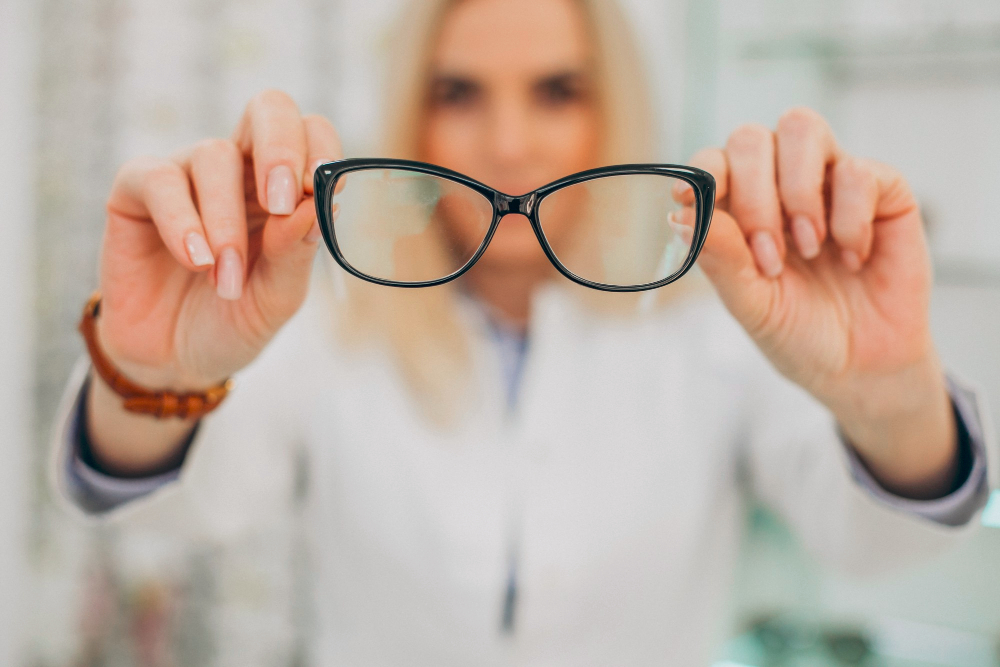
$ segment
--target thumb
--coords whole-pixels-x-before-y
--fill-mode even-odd
[[[708,237],[698,256],[698,264],[715,286],[724,300],[728,301],[727,296],[738,297],[745,296],[747,290],[756,290],[761,284],[771,282],[761,277],[742,231],[728,212],[716,208],[712,216],[712,225],[708,231]]]
[[[716,181],[716,204],[708,236],[699,256],[698,263],[715,288],[726,307],[743,326],[752,331],[758,327],[766,315],[770,298],[773,292],[772,282],[760,274],[743,233],[736,221],[723,207],[728,194],[729,172],[727,159],[721,150],[712,148],[700,151],[691,158],[690,164],[711,173]]]
[[[313,197],[305,197],[290,216],[272,216],[265,225],[261,241],[261,251],[250,275],[249,287],[260,312],[271,328],[276,329],[294,314],[305,298],[319,239],[313,232],[316,216]]]
[[[762,316],[762,305],[766,305],[772,288],[773,281],[760,275],[749,247],[738,224],[728,212],[716,207],[706,241],[698,258],[699,265],[713,284],[724,304],[740,322],[749,327],[754,326]]]

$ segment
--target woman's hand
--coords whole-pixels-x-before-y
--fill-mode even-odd
[[[106,354],[129,378],[152,389],[203,390],[220,382],[252,361],[304,301],[319,235],[312,198],[312,177],[316,164],[342,156],[334,128],[320,116],[301,116],[295,103],[284,93],[269,90],[251,100],[231,140],[207,139],[169,159],[143,158],[130,161],[118,172],[107,204],[108,216],[100,265],[100,287],[103,297],[97,335]],[[111,467],[133,471],[155,466],[175,443],[154,444],[152,434],[146,432],[143,450],[130,438],[129,427],[166,433],[175,430],[148,418],[117,412],[109,406],[121,404],[102,383],[94,382],[89,418],[96,452]]]
[[[302,303],[306,293],[312,259],[319,239],[311,193],[313,168],[317,162],[340,158],[339,142],[332,126],[320,116],[301,117],[295,103],[284,93],[269,90],[251,100],[231,140],[207,139],[169,159],[141,158],[129,162],[119,171],[107,203],[108,217],[100,268],[103,302],[99,323],[102,347],[114,362],[151,387],[168,386],[179,389],[204,389],[219,382],[250,362]]]
[[[955,426],[943,374],[929,331],[930,261],[918,207],[902,175],[885,165],[847,155],[839,148],[826,121],[809,109],[793,109],[782,116],[775,132],[755,124],[734,131],[725,148],[701,151],[691,162],[713,173],[718,185],[716,213],[699,262],[727,306],[777,368],[828,406],[871,471],[889,488],[912,497],[934,497],[947,491],[955,476],[956,456]]]

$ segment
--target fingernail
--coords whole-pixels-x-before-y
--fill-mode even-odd
[[[304,241],[308,243],[314,243],[318,241],[322,236],[318,223],[318,221],[314,221],[313,225],[308,232],[304,238]]]
[[[857,272],[861,270],[862,266],[861,258],[858,253],[852,250],[845,249],[841,253],[841,257],[842,261],[848,270],[852,272]]]
[[[807,216],[801,215],[795,215],[792,220],[792,233],[801,255],[806,259],[811,259],[815,257],[819,254],[820,250],[816,229],[812,222]]]
[[[783,268],[776,244],[771,233],[762,230],[754,233],[751,237],[751,247],[760,271],[765,275],[772,278],[780,274]]]
[[[210,248],[205,239],[200,233],[192,231],[188,233],[185,239],[185,245],[191,261],[194,265],[200,267],[212,265],[215,261]]]
[[[690,246],[693,239],[693,227],[684,223],[682,217],[684,212],[675,210],[668,213],[668,223],[684,244]]]
[[[217,278],[217,293],[220,298],[228,300],[238,300],[242,294],[244,276],[242,260],[235,248],[227,247],[220,253]]]
[[[269,212],[273,215],[291,215],[294,211],[297,190],[294,181],[294,177],[290,167],[283,165],[275,166],[269,173],[267,180],[267,200]]]

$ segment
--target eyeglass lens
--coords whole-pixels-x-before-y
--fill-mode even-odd
[[[493,217],[493,204],[478,192],[459,183],[421,172],[391,169],[372,169],[347,172],[338,180],[331,203],[331,212],[337,243],[345,260],[360,272],[376,278],[400,282],[422,282],[444,278],[458,271],[470,261],[486,237]]]
[[[672,198],[672,190],[678,179],[655,174],[622,174],[602,177],[574,184],[556,191],[544,198],[539,205],[538,217],[543,233],[557,259],[572,273],[588,281],[615,286],[635,286],[657,282],[674,274],[683,266],[690,252],[694,232],[695,216],[693,209],[684,209]]]
[[[335,236],[344,259],[359,272],[380,279],[402,282],[419,282],[443,279],[464,268],[487,237],[493,215],[492,203],[480,193],[458,182],[412,170],[377,168],[347,172],[338,179],[330,204]],[[539,203],[538,218],[543,234],[556,258],[568,271],[585,280],[613,286],[633,286],[657,282],[679,271],[689,255],[694,231],[694,210],[684,209],[672,199],[672,188],[678,179],[654,174],[609,175],[575,184],[550,193]]]

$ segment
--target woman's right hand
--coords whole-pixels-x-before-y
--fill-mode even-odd
[[[126,163],[117,175],[107,205],[108,215],[100,267],[100,288],[104,297],[98,327],[100,342],[107,356],[131,379],[153,389],[203,390],[220,382],[252,361],[303,302],[319,237],[312,197],[312,176],[317,163],[341,158],[339,141],[332,125],[320,116],[301,116],[295,103],[284,93],[266,90],[249,103],[232,139],[206,139],[169,159],[139,158]]]
[[[341,158],[339,139],[329,122],[318,116],[301,116],[295,103],[284,93],[266,90],[250,102],[231,140],[208,139],[168,159],[142,158],[127,162],[117,175],[107,205],[108,215],[100,264],[101,313],[97,320],[97,338],[106,356],[132,381],[154,390],[201,391],[210,388],[250,363],[301,305],[306,295],[314,255],[320,239],[312,196],[312,177],[317,164]],[[121,399],[97,378],[90,385],[87,423],[93,457],[100,466],[115,474],[144,475],[176,464],[183,453],[180,445],[193,426],[193,420],[157,419],[124,411]]]

